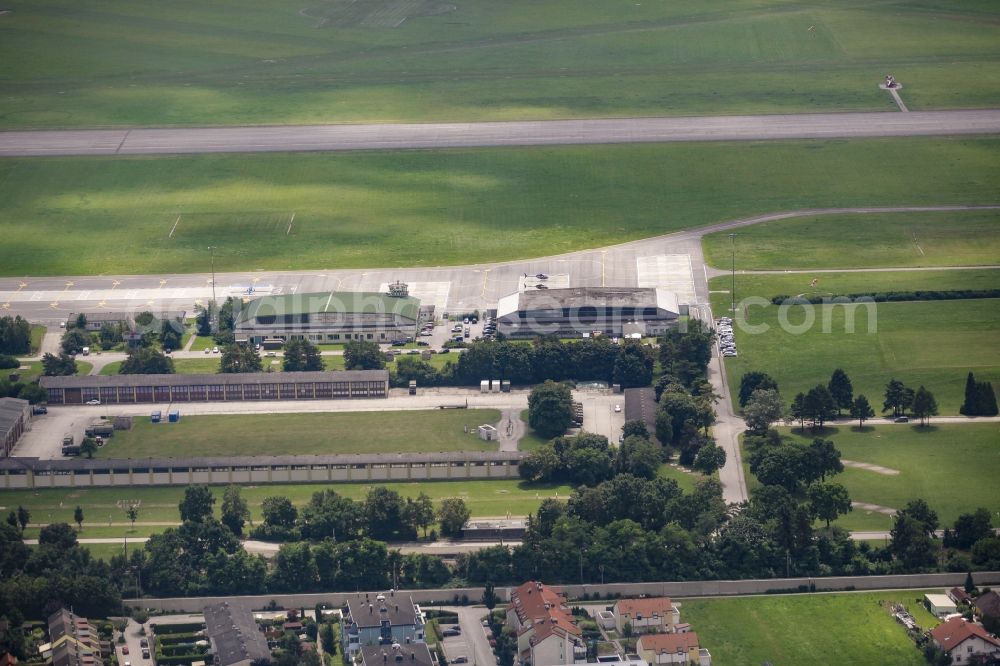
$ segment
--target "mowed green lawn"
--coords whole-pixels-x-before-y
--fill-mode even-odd
[[[895,110],[889,96],[877,87],[888,70],[904,84],[903,96],[913,110],[947,107],[988,107],[1000,104],[1000,10],[988,0],[811,3],[786,0],[706,0],[702,2],[633,2],[596,0],[508,1],[366,0],[309,4],[287,0],[218,0],[214,2],[136,3],[118,0],[81,5],[70,0],[8,0],[0,17],[0,59],[11,64],[0,78],[5,96],[0,122],[4,128],[458,120],[757,113],[802,111]]]
[[[36,381],[43,374],[43,367],[41,361],[21,361],[20,367],[11,369],[0,369],[0,379],[9,379],[11,374],[16,373],[20,376],[19,381],[27,383]],[[85,375],[89,374],[93,367],[91,363],[77,360],[75,362],[78,375]]]
[[[387,266],[429,266],[507,260],[598,247],[759,213],[813,207],[939,203],[943,202],[994,203],[1000,175],[1000,138],[957,138],[591,146],[396,152],[277,154],[238,156],[7,159],[0,162],[0,273],[7,275],[93,274],[96,266],[106,273],[142,274],[206,271],[210,261],[205,247],[214,246],[217,271]]]
[[[495,424],[501,419],[499,410],[490,409],[281,414],[184,416],[181,406],[182,417],[179,422],[154,424],[146,419],[137,420],[131,431],[116,433],[98,453],[101,458],[121,458],[279,455],[389,453],[455,451],[495,451],[496,445],[481,440],[470,431],[480,424]]]
[[[927,630],[938,623],[915,599],[922,597],[925,591],[906,590],[857,593],[792,595],[680,600],[681,616],[698,633],[700,645],[710,651],[714,665],[725,666],[771,664],[775,666],[868,666],[875,664],[918,666],[926,663],[921,653],[888,611],[892,603],[902,603],[913,613],[918,625]]]
[[[749,269],[840,268],[1000,265],[1000,209],[956,212],[889,213],[809,216],[759,224],[736,230],[735,257],[737,270]],[[730,269],[734,251],[727,231],[704,236],[703,243],[706,260],[711,266]]]
[[[266,497],[277,496],[286,497],[299,507],[308,502],[313,493],[328,489],[354,500],[363,500],[370,489],[376,485],[388,487],[407,497],[415,497],[423,491],[438,504],[444,498],[461,497],[475,516],[526,515],[536,510],[542,500],[549,498],[567,500],[573,489],[568,485],[531,484],[517,480],[477,480],[473,481],[442,481],[420,482],[260,485],[241,487],[242,495],[248,502],[253,521],[262,521],[261,504]],[[6,512],[20,504],[30,510],[32,523],[73,522],[73,511],[78,504],[84,509],[86,521],[107,524],[108,517],[126,533],[129,523],[119,503],[124,500],[137,500],[141,501],[139,522],[179,522],[178,504],[184,496],[184,487],[138,487],[134,488],[91,488],[42,489],[26,491],[0,491],[0,510]],[[225,486],[211,486],[216,499],[215,511],[218,516]]]
[[[204,358],[173,358],[175,373],[181,374],[218,373],[220,365],[220,357],[217,355]],[[123,361],[114,361],[104,366],[101,370],[99,374],[104,375],[117,375]]]
[[[735,332],[739,356],[724,359],[731,390],[737,392],[741,375],[752,370],[764,371],[774,376],[786,401],[820,383],[826,385],[834,368],[843,368],[851,378],[855,394],[864,393],[878,413],[883,403],[885,384],[894,377],[915,389],[922,384],[934,393],[942,415],[957,414],[963,400],[967,372],[973,371],[979,380],[988,380],[1000,388],[1000,299],[978,299],[970,300],[875,303],[875,315],[870,321],[867,306],[853,306],[853,333],[847,307],[838,305],[792,306],[783,309],[772,305],[747,305],[745,320],[752,327],[761,327],[757,333],[747,326],[736,325]],[[754,295],[764,299],[783,293],[808,293],[809,275],[758,278],[759,291],[748,293],[737,280],[737,302]],[[729,293],[712,294],[713,311],[720,315],[729,308]],[[711,281],[712,289],[728,289],[730,278],[716,278]],[[994,284],[990,273],[980,280],[969,280],[968,286]],[[864,282],[847,277],[841,285],[863,288]],[[802,279],[803,290],[788,289],[790,279]],[[890,280],[895,289],[909,284],[902,278]],[[872,285],[890,274],[869,274]],[[962,272],[956,272],[951,287],[961,284]],[[815,276],[828,288],[826,275]]]
[[[873,464],[900,471],[893,476],[848,466],[835,480],[847,487],[852,500],[898,509],[911,500],[924,499],[938,514],[943,527],[951,525],[959,514],[984,506],[995,516],[1000,510],[1000,493],[996,481],[1000,476],[1000,423],[963,423],[921,427],[914,425],[884,425],[860,430],[845,423],[828,429],[820,435],[833,441],[845,459]],[[880,513],[869,515],[864,511],[856,509],[835,523],[849,530],[889,530],[889,517]],[[811,441],[815,435],[808,428],[803,436],[798,428],[781,430],[792,440]]]

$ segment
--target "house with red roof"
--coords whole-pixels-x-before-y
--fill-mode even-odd
[[[656,633],[673,633],[680,619],[679,611],[668,597],[649,597],[634,599],[622,599],[616,602],[612,609],[615,619],[616,629],[620,635],[624,634],[626,624],[630,625],[633,634]]]
[[[641,659],[652,666],[660,664],[679,664],[703,666],[711,666],[711,655],[708,650],[700,647],[697,633],[693,632],[683,633],[665,633],[643,634],[637,641],[636,650]]]
[[[982,625],[968,621],[960,617],[956,617],[932,629],[930,633],[932,638],[941,650],[951,658],[951,663],[955,665],[966,664],[974,657],[983,657],[1000,658],[1000,640],[988,633]]]
[[[580,628],[576,624],[563,596],[539,581],[527,581],[511,593],[511,603],[507,610],[507,622],[516,632],[519,663],[529,663],[533,666],[563,666],[586,662],[586,649]]]

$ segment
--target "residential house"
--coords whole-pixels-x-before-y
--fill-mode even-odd
[[[206,625],[206,633],[209,639],[216,666],[247,666],[257,659],[270,659],[271,654],[265,636],[260,630],[251,612],[246,608],[226,602],[206,606],[203,612]]]
[[[660,664],[681,664],[703,666],[711,666],[711,655],[708,650],[700,647],[697,632],[675,633],[643,634],[637,641],[636,650],[641,658],[652,666]]]
[[[380,594],[373,597],[368,593],[362,593],[348,599],[348,613],[343,622],[342,641],[345,653],[352,659],[359,653],[364,646],[390,646],[394,644],[406,645],[425,642],[425,617],[419,606],[413,603],[411,596],[396,596],[391,591],[388,596]]]
[[[53,666],[103,666],[98,633],[86,618],[80,617],[65,609],[61,609],[48,617],[49,644],[46,651],[50,654]]]
[[[655,633],[673,633],[680,618],[679,611],[668,597],[650,597],[650,598],[624,599],[617,601],[613,607],[616,630],[622,636],[625,632],[625,627],[627,623],[634,634]]]
[[[8,652],[4,652],[0,657],[0,666],[13,666],[18,663],[17,658]]]
[[[995,619],[1000,619],[1000,593],[994,590],[988,592],[979,596],[974,602],[978,613],[984,616],[991,617]]]
[[[974,657],[983,657],[1000,659],[1000,640],[991,635],[979,624],[968,621],[961,617],[956,617],[943,623],[931,630],[931,637],[941,650],[949,656],[953,665],[966,664]]]
[[[360,650],[362,658],[362,666],[435,666],[433,659],[425,643],[413,643],[407,644],[393,643],[389,645],[370,645],[362,646]]]
[[[971,602],[971,596],[961,587],[953,587],[948,591],[947,596],[957,605],[964,603]]]
[[[560,666],[586,662],[586,649],[580,628],[576,625],[563,596],[541,582],[528,581],[511,593],[511,603],[507,610],[507,623],[516,631],[519,663],[535,666]]]

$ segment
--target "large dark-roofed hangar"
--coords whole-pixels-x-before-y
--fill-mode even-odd
[[[252,300],[237,314],[235,332],[237,338],[247,338],[250,342],[259,343],[267,339],[304,339],[317,343],[332,343],[361,340],[385,343],[416,335],[421,309],[420,300],[408,294],[406,285],[394,282],[388,293],[370,292],[324,292],[267,296]]]
[[[510,338],[522,338],[543,335],[556,335],[562,337],[579,337],[598,333],[618,338],[633,332],[643,337],[659,335],[675,324],[679,317],[688,313],[688,306],[679,304],[675,292],[658,288],[581,287],[561,289],[527,289],[499,299],[497,314],[499,332]]]
[[[38,383],[48,391],[48,403],[53,404],[83,404],[96,399],[102,404],[232,401],[385,398],[389,390],[389,375],[387,370],[355,370],[347,371],[211,374],[198,374],[51,376],[42,377]]]

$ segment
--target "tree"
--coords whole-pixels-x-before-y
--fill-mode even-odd
[[[385,358],[379,347],[376,343],[368,341],[349,341],[344,348],[345,369],[350,370],[358,369],[358,370],[381,369],[385,368]]]
[[[484,589],[482,601],[485,607],[491,612],[497,604],[498,598],[495,592],[495,588],[493,583],[488,580],[484,586]]]
[[[955,521],[953,530],[950,534],[946,533],[945,546],[965,550],[969,549],[978,541],[993,535],[991,515],[987,509],[980,508],[972,513],[963,513]]]
[[[22,531],[25,529],[30,520],[30,514],[29,510],[20,505],[17,508],[17,519]]]
[[[31,324],[19,315],[14,317],[8,316],[0,317],[0,353],[11,355],[22,355],[31,353]]]
[[[850,412],[850,416],[859,421],[859,428],[862,428],[865,421],[875,416],[874,411],[867,398],[864,394],[859,394],[854,400],[851,405]]]
[[[70,525],[63,523],[53,523],[41,528],[39,535],[39,546],[52,546],[63,551],[68,551],[78,544],[77,537],[75,532]]]
[[[17,394],[17,398],[28,401],[32,404],[37,404],[46,402],[48,398],[48,393],[46,389],[35,383],[29,383],[21,387]]]
[[[162,321],[160,329],[159,336],[161,347],[165,350],[171,350],[178,349],[181,345],[182,334],[181,324],[173,319],[167,318]]]
[[[94,454],[98,451],[98,447],[95,439],[91,437],[84,437],[80,446],[80,452],[85,455],[88,459],[92,459]]]
[[[75,360],[70,354],[61,353],[57,356],[50,353],[45,353],[42,358],[43,372],[45,376],[68,376],[77,374],[77,369]]]
[[[621,347],[614,363],[612,377],[613,383],[620,384],[622,388],[631,388],[647,386],[651,385],[654,360],[652,353],[638,341],[626,340]]]
[[[853,402],[853,389],[851,381],[844,370],[837,368],[833,373],[827,387],[834,401],[839,416],[842,409],[850,409]]]
[[[931,392],[921,385],[914,394],[912,405],[913,414],[919,418],[921,427],[925,426],[928,418],[938,414],[938,407],[932,392]]]
[[[211,309],[213,309],[214,305],[210,303],[208,308],[196,307],[197,314],[195,318],[196,330],[198,335],[204,337],[210,336],[212,333],[212,322]]]
[[[293,527],[298,516],[298,512],[292,502],[285,497],[279,496],[271,496],[264,499],[262,503],[262,512],[265,524],[277,527],[289,528]]]
[[[215,498],[206,484],[196,486],[186,486],[184,496],[179,505],[180,516],[182,521],[203,522],[212,518]]]
[[[841,454],[832,441],[816,438],[809,445],[803,460],[805,473],[804,475],[806,483],[811,483],[816,480],[825,480],[827,475],[840,474],[843,470],[843,465],[841,461]]]
[[[695,457],[693,468],[701,472],[706,475],[712,475],[716,470],[720,469],[724,466],[727,459],[726,451],[721,447],[713,444],[709,444],[700,448]]]
[[[794,398],[791,404],[789,412],[793,419],[800,423],[800,430],[804,432],[805,426],[805,421],[808,415],[806,407],[806,397],[804,393],[800,392]]]
[[[625,422],[622,428],[622,433],[623,439],[634,435],[646,439],[650,439],[650,434],[647,427],[643,421],[639,420],[631,420]]]
[[[967,594],[971,594],[975,591],[976,587],[971,570],[967,574],[964,584],[964,590]]]
[[[459,498],[446,498],[442,502],[438,509],[437,514],[438,520],[441,526],[441,531],[442,535],[450,537],[457,537],[462,535],[462,528],[471,516],[471,512],[463,500]]]
[[[890,550],[896,558],[901,568],[905,571],[914,571],[933,566],[935,561],[934,546],[931,536],[927,532],[925,524],[915,518],[901,512],[894,524],[891,534]]]
[[[285,346],[283,362],[283,371],[322,371],[325,367],[318,347],[309,341],[304,339],[288,341]]]
[[[547,381],[534,387],[529,395],[528,403],[529,407],[529,425],[537,433],[544,438],[548,439],[564,434],[569,427],[572,420],[572,396],[569,386]]]
[[[848,513],[852,510],[850,498],[847,489],[839,484],[818,482],[810,485],[808,491],[809,508],[812,516],[826,521],[826,526],[829,530],[831,521],[836,519],[840,515]]]
[[[173,374],[175,371],[172,359],[156,349],[141,346],[130,350],[126,359],[119,368],[119,374]]]
[[[76,328],[66,330],[61,341],[61,349],[64,354],[73,355],[80,353],[83,348],[91,345],[91,337],[86,331]]]
[[[82,523],[84,520],[84,514],[83,510],[81,506],[77,505],[74,511],[74,521],[78,526],[79,529],[82,530]]]
[[[785,408],[777,389],[756,389],[746,402],[743,409],[744,417],[748,430],[758,433],[766,431],[771,424],[783,418],[785,412]]]
[[[426,493],[421,492],[415,500],[408,499],[407,506],[407,512],[409,515],[409,519],[415,528],[422,528],[426,538],[428,529],[434,520],[434,507],[431,499]]]
[[[138,503],[129,503],[125,509],[126,517],[130,520],[131,526],[134,530],[135,523],[139,516],[140,510]]]
[[[248,504],[246,500],[242,498],[239,486],[231,485],[225,489],[221,509],[221,522],[229,528],[235,535],[240,536],[242,533],[244,524],[250,517],[250,512]]]
[[[366,532],[373,538],[380,540],[389,540],[397,536],[410,537],[406,528],[411,526],[406,523],[405,504],[399,493],[384,486],[377,486],[368,491],[364,504],[364,509]]]
[[[617,469],[621,472],[628,473],[641,478],[653,478],[656,474],[663,461],[663,451],[661,447],[645,438],[635,435],[630,435],[624,439],[618,451]]]
[[[814,428],[822,429],[825,422],[835,418],[836,404],[829,390],[824,385],[817,385],[806,394],[803,405],[807,416],[812,422]]]
[[[893,378],[887,383],[885,391],[885,399],[883,405],[882,412],[892,411],[893,416],[902,416],[912,403],[912,392],[908,390],[902,382]]]
[[[977,384],[973,372],[970,371],[967,376],[964,394],[964,401],[960,408],[960,414],[968,416],[978,415],[978,397]]]
[[[758,390],[771,390],[778,391],[778,386],[776,381],[769,375],[763,372],[755,371],[744,373],[740,381],[739,400],[739,404],[741,408],[745,407],[754,392]]]
[[[673,441],[673,418],[664,405],[659,404],[656,411],[654,427],[655,431],[655,437],[662,447],[666,448],[670,447]]]
[[[121,324],[113,324],[110,322],[103,322],[98,332],[98,337],[100,345],[103,350],[109,350],[123,341],[123,328]]]
[[[262,362],[259,354],[254,346],[246,343],[239,344],[235,343],[225,346],[222,350],[222,357],[220,363],[220,373],[253,373],[262,371]]]

